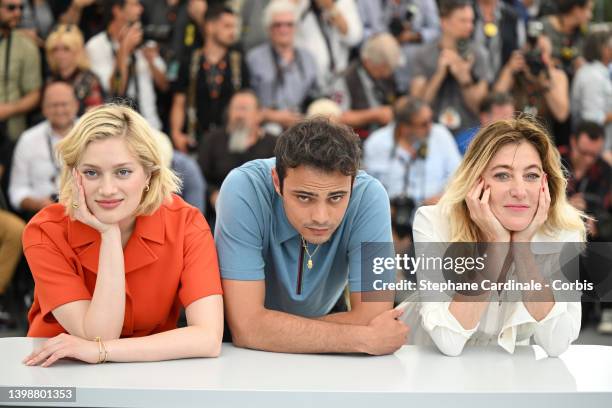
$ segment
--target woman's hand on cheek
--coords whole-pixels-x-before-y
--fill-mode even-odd
[[[74,186],[75,196],[72,203],[73,209],[73,217],[77,220],[95,229],[102,234],[108,231],[113,227],[118,228],[117,224],[107,224],[103,223],[95,217],[89,209],[87,205],[81,176],[76,169],[73,169],[72,174],[74,182]]]
[[[547,220],[551,201],[550,191],[548,185],[547,174],[543,175],[541,183],[537,210],[531,222],[524,230],[512,233],[512,242],[530,242],[535,234]]]
[[[488,242],[509,242],[511,237],[509,231],[505,229],[492,212],[489,205],[490,191],[490,186],[486,185],[484,179],[481,177],[475,186],[469,192],[465,199],[471,218],[485,236]]]

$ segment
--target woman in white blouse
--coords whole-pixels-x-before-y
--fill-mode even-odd
[[[486,248],[487,264],[485,278],[500,282],[511,280],[526,282],[533,280],[543,284],[543,289],[537,292],[524,290],[519,293],[519,301],[509,301],[505,291],[490,290],[477,293],[477,301],[464,293],[455,293],[447,302],[405,302],[400,307],[406,308],[402,318],[412,325],[414,344],[433,342],[443,354],[454,356],[460,355],[465,345],[482,345],[497,344],[512,354],[516,344],[528,344],[531,338],[551,356],[558,356],[578,337],[581,319],[581,303],[556,301],[551,289],[545,287],[547,277],[539,268],[542,264],[542,256],[551,255],[551,245],[545,246],[544,255],[538,253],[530,243],[539,242],[585,242],[584,216],[567,202],[565,194],[566,182],[561,166],[559,154],[545,130],[528,118],[523,118],[496,122],[482,129],[471,143],[462,162],[438,205],[422,207],[417,211],[413,226],[414,243],[418,253],[426,243],[438,242],[453,243],[463,242],[494,243]]]

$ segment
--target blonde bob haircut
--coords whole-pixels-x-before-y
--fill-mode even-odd
[[[45,43],[45,49],[48,63],[52,72],[57,73],[57,65],[53,57],[52,49],[61,44],[67,47],[72,51],[78,53],[77,65],[80,70],[86,70],[90,68],[90,63],[84,48],[84,38],[81,32],[77,26],[72,24],[59,24],[48,36]]]
[[[450,218],[451,242],[483,242],[484,237],[479,229],[471,219],[465,199],[468,193],[483,173],[494,155],[503,147],[509,144],[529,143],[536,149],[542,162],[543,171],[547,174],[551,200],[547,221],[541,228],[542,232],[551,236],[557,231],[562,230],[579,231],[584,242],[586,235],[584,220],[586,216],[569,204],[566,198],[567,181],[558,150],[554,146],[548,133],[533,117],[523,115],[515,119],[496,121],[480,130],[470,144],[462,161],[448,185],[447,189],[440,201],[444,213]]]
[[[150,176],[148,191],[143,191],[143,196],[140,204],[135,211],[135,215],[149,215],[156,211],[165,200],[172,201],[172,193],[179,192],[181,181],[163,161],[161,150],[154,136],[154,131],[142,116],[129,107],[115,104],[107,104],[94,108],[82,116],[68,135],[58,143],[56,148],[59,158],[63,164],[61,173],[60,184],[59,202],[66,207],[66,213],[72,217],[72,208],[71,203],[76,195],[72,170],[78,166],[85,150],[90,143],[114,137],[123,138],[129,149],[143,167],[146,174]]]

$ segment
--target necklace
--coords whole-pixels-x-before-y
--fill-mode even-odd
[[[303,246],[308,256],[307,266],[309,270],[313,268],[313,263],[312,258],[316,253],[318,250],[320,246],[321,245],[317,245],[315,249],[312,254],[309,252],[307,243],[303,237],[301,237]]]

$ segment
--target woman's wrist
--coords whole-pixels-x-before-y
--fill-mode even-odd
[[[113,225],[108,225],[106,229],[102,230],[99,231],[101,235],[102,239],[108,238],[106,239],[112,238],[121,237],[121,232],[119,226],[116,224],[111,224]]]

